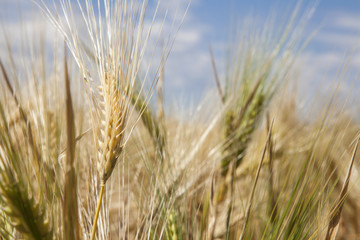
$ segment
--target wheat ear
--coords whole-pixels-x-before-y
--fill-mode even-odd
[[[99,159],[101,159],[103,168],[101,178],[101,189],[93,225],[91,238],[94,240],[97,226],[97,221],[101,207],[103,193],[104,191],[105,185],[112,173],[116,164],[118,158],[123,148],[122,142],[124,133],[126,114],[130,104],[121,102],[118,88],[116,78],[109,75],[105,74],[104,86],[100,87],[100,93],[103,98],[103,105],[104,107],[101,135],[102,140],[99,141],[99,145],[100,149],[99,154]]]
[[[28,181],[27,175],[20,166],[25,160],[24,154],[21,150],[16,148],[8,128],[7,129],[8,124],[1,101],[0,104],[0,114],[1,118],[0,125],[0,189],[0,200],[3,204],[0,206],[2,211],[10,220],[15,229],[27,239],[53,239],[53,233],[51,221],[46,216],[46,210],[41,200],[36,200],[33,196],[34,192],[32,188],[27,186]]]

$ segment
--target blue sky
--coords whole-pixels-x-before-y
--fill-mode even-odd
[[[259,27],[263,27],[269,15],[274,14],[278,20],[279,25],[283,24],[289,17],[297,2],[281,0],[274,1],[258,0],[239,1],[231,0],[220,1],[212,0],[194,0],[180,34],[178,43],[181,44],[182,34],[189,35],[188,52],[179,53],[174,51],[169,60],[168,65],[180,65],[190,70],[171,70],[178,72],[175,83],[167,85],[171,94],[179,91],[177,85],[181,85],[186,94],[181,95],[187,99],[192,95],[192,101],[197,101],[202,98],[203,89],[214,88],[214,80],[208,50],[209,45],[213,46],[218,67],[220,72],[224,69],[224,57],[229,41],[229,37],[236,27],[240,23],[250,16],[260,22]],[[302,37],[307,38],[313,31],[318,31],[309,44],[299,57],[297,68],[300,73],[298,77],[300,94],[307,94],[309,102],[313,96],[316,92],[325,92],[333,88],[334,84],[336,71],[348,58],[346,54],[349,50],[353,53],[348,72],[340,88],[344,93],[352,89],[360,64],[360,54],[359,49],[356,45],[359,39],[360,27],[360,1],[354,0],[324,0],[320,1],[302,1],[299,16],[306,15],[310,12],[312,14],[308,21]],[[354,84],[359,89],[358,78]],[[179,60],[183,64],[178,64]]]
[[[229,37],[235,30],[240,31],[239,26],[250,16],[258,22],[257,28],[264,27],[269,15],[275,15],[279,26],[287,20],[297,1],[276,0],[272,1],[266,0],[193,0],[184,22],[178,34],[171,54],[166,65],[165,76],[165,84],[166,100],[169,102],[173,101],[197,104],[206,92],[214,87],[214,79],[208,50],[209,44],[213,48],[220,75],[224,73],[225,55],[229,42]],[[318,32],[313,38],[308,46],[300,55],[297,67],[299,72],[299,91],[310,96],[318,89],[325,91],[330,84],[337,69],[346,60],[345,53],[352,49],[352,58],[349,64],[348,75],[344,81],[341,88],[345,93],[354,86],[360,87],[356,78],[360,64],[360,51],[356,45],[359,39],[360,27],[360,0],[335,0],[307,1],[303,0],[299,15],[313,13],[307,24],[302,37],[305,38],[318,28]],[[0,16],[2,24],[10,29],[10,38],[18,39],[22,31],[16,31],[20,26],[17,15],[17,8],[21,9],[22,19],[26,24],[39,21],[37,8],[32,5],[30,0],[1,0]],[[172,0],[180,3],[180,9],[186,9],[187,0]],[[4,51],[4,41],[0,36],[0,51]]]

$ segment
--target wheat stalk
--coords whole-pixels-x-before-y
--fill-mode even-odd
[[[67,239],[73,239],[75,240],[80,238],[80,229],[78,213],[77,192],[77,177],[75,167],[75,130],[74,113],[73,106],[70,89],[70,81],[67,67],[66,52],[64,54],[65,95],[66,103],[66,113],[67,147],[66,155],[65,172],[64,201],[63,216],[64,231],[63,237]]]
[[[359,137],[356,142],[356,145],[353,151],[352,157],[349,165],[347,175],[343,184],[343,186],[337,200],[330,213],[330,218],[325,239],[328,240],[335,240],[339,227],[340,222],[341,214],[345,201],[348,191],[350,180],[352,170],[357,152],[359,144]]]
[[[239,240],[245,239],[244,238],[245,234],[248,221],[249,221],[250,213],[253,202],[254,195],[255,189],[256,188],[260,173],[264,159],[267,148],[270,141],[272,128],[273,126],[274,119],[273,119],[269,128],[267,137],[266,141],[262,154],[257,170],[254,182],[251,190],[250,197],[248,202],[243,225],[241,234],[239,238]]]

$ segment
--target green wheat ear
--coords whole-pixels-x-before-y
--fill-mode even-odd
[[[27,239],[53,239],[53,231],[50,220],[45,216],[47,215],[44,208],[40,201],[36,201],[29,193],[22,183],[13,178],[13,173],[6,170],[2,172],[0,188],[1,193],[1,197],[4,207],[2,207],[3,212],[9,217],[13,227]]]
[[[225,148],[224,155],[225,155],[221,163],[221,172],[224,177],[228,172],[231,161],[235,160],[237,168],[240,165],[244,157],[247,145],[250,140],[251,135],[254,131],[263,109],[265,96],[258,94],[252,103],[240,126],[241,127],[236,128],[235,123],[236,119],[232,111],[229,111],[225,118],[225,126],[226,124],[225,136],[227,139],[231,139],[229,143]]]
[[[168,213],[168,219],[167,234],[167,239],[170,240],[176,240],[180,239],[178,235],[178,228],[176,218],[176,214],[173,210]]]
[[[150,107],[146,102],[146,99],[141,92],[135,90],[133,96],[131,100],[133,104],[137,111],[141,113],[141,118],[142,122],[149,133],[152,139],[154,145],[157,149],[157,152],[160,160],[162,161],[167,153],[166,152],[166,144],[167,144],[164,127],[160,119],[157,118]]]
[[[22,116],[22,121],[27,124],[27,129],[23,131],[29,135],[25,146],[17,146],[16,142],[17,138],[8,128],[9,124],[4,109],[2,102],[0,102],[0,162],[0,195],[1,203],[0,208],[10,221],[14,229],[20,234],[28,239],[53,239],[53,232],[52,225],[49,218],[47,218],[47,213],[40,196],[38,201],[33,197],[35,190],[28,184],[32,179],[29,175],[29,170],[24,167],[28,161],[32,161],[26,150],[27,146],[33,150],[35,159],[39,161],[42,159],[37,149],[37,139],[33,137],[31,125],[12,88],[10,81],[0,60],[2,73],[13,98],[17,104]]]

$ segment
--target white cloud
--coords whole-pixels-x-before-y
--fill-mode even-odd
[[[359,43],[360,37],[360,25],[358,24],[360,21],[360,15],[353,15],[346,12],[333,12],[329,15],[332,17],[327,17],[318,35],[314,37],[314,41],[321,43],[344,48],[350,48],[354,46]]]
[[[337,47],[342,48],[345,50],[346,48],[350,48],[354,46],[358,43],[360,39],[360,35],[351,33],[342,32],[334,30],[329,31],[321,32],[314,39],[314,41],[316,41],[320,43],[329,45],[332,47]]]
[[[360,22],[360,16],[349,15],[345,12],[333,14],[331,18],[325,23],[304,52],[300,55],[298,63],[299,75],[299,90],[302,96],[307,93],[307,98],[311,99],[319,93],[325,95],[333,92],[339,79],[341,81],[337,93],[343,97],[356,97],[355,91],[360,89],[359,81],[360,51],[359,52],[360,35],[358,22]]]
[[[350,15],[346,13],[340,13],[339,16],[334,19],[334,26],[338,27],[338,28],[347,30],[356,31],[360,31],[360,26],[359,24],[360,20],[360,16],[358,15]]]
[[[179,52],[186,51],[197,46],[201,41],[203,37],[202,34],[201,30],[193,29],[181,29],[177,35],[176,37],[175,44],[172,50],[175,52]]]

